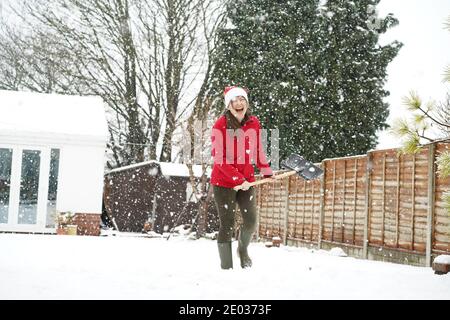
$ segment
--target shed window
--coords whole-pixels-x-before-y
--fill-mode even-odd
[[[11,177],[12,155],[12,149],[0,148],[0,223],[8,223],[9,198],[10,190]]]
[[[23,150],[22,157],[21,179],[20,184],[20,196],[18,222],[20,224],[36,224],[37,216],[37,208],[39,185],[39,180],[41,151],[35,150]]]
[[[46,227],[55,227],[56,208],[57,196],[58,178],[59,166],[60,149],[51,149],[50,162],[49,179],[49,183],[47,199],[47,208],[46,223]]]

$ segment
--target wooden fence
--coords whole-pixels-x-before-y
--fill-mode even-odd
[[[306,181],[296,175],[284,180],[262,185],[257,188],[257,203],[259,214],[258,238],[268,240],[275,236],[282,238],[285,245],[308,245],[320,248],[342,247],[350,256],[410,264],[431,266],[432,258],[440,254],[450,254],[450,215],[444,206],[442,198],[445,191],[450,189],[450,178],[443,179],[437,175],[435,161],[437,155],[445,150],[450,150],[450,143],[439,142],[427,145],[423,150],[413,155],[400,155],[397,149],[371,151],[367,155],[323,160],[321,166],[325,172],[320,180]]]

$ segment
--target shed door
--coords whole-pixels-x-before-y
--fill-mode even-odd
[[[59,149],[42,148],[30,147],[32,148],[4,147],[0,146],[0,230],[7,231],[39,231],[44,232],[53,230],[56,210],[56,202],[59,159]]]

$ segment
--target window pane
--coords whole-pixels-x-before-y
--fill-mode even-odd
[[[39,185],[40,151],[34,150],[23,150],[22,159],[21,181],[20,190],[20,196],[18,222],[20,224],[36,224],[37,216],[37,205]]]
[[[8,223],[9,198],[10,192],[11,169],[12,159],[12,149],[0,148],[0,223]]]
[[[59,167],[59,161],[60,149],[51,149],[51,156],[49,176],[49,187],[47,199],[47,210],[46,223],[46,227],[55,227],[56,208],[57,194],[58,177]]]

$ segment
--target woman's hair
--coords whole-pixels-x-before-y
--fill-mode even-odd
[[[235,130],[241,128],[243,124],[247,121],[251,115],[250,109],[248,108],[246,112],[242,121],[240,123],[238,120],[231,112],[230,110],[226,109],[223,114],[226,118],[226,128]]]

